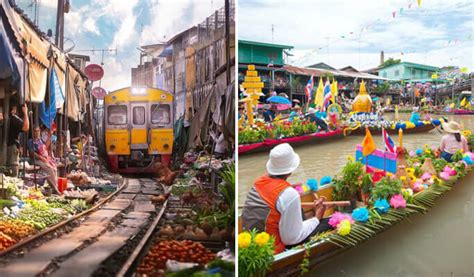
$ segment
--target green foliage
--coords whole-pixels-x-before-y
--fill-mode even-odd
[[[371,195],[371,199],[374,203],[376,199],[385,199],[390,200],[391,196],[397,194],[401,193],[402,186],[402,182],[400,180],[396,179],[391,179],[387,177],[385,177],[375,184],[372,190]]]
[[[243,130],[238,133],[239,144],[249,144],[254,143],[261,142],[266,138],[270,137],[270,135],[269,131],[264,129],[265,130]]]
[[[376,93],[383,93],[381,94],[388,92],[390,88],[390,84],[387,82],[385,82],[381,84],[376,87],[375,90]]]
[[[235,222],[235,183],[236,177],[235,170],[235,166],[233,163],[228,165],[221,171],[220,175],[223,180],[223,183],[219,187],[220,194],[222,195],[226,204],[228,208],[226,212],[227,214],[227,226],[234,226]]]
[[[274,237],[270,235],[270,239],[266,245],[260,246],[254,242],[254,240],[258,232],[255,229],[249,232],[252,238],[250,245],[248,247],[244,248],[239,247],[238,263],[239,269],[239,276],[244,277],[250,277],[265,276],[266,272],[271,266],[274,260]]]
[[[459,150],[454,154],[453,154],[451,158],[452,160],[452,162],[457,162],[463,159],[463,153]]]
[[[357,161],[352,162],[348,162],[341,171],[342,175],[336,177],[333,181],[334,188],[333,193],[333,200],[348,200],[354,198],[362,184],[362,179],[361,177],[363,173],[363,164]]]
[[[400,59],[396,59],[390,58],[385,61],[384,62],[380,67],[383,68],[393,65],[398,64],[402,61]]]
[[[361,189],[363,193],[369,194],[371,191],[373,186],[373,182],[372,177],[370,174],[364,174],[364,177],[362,178]]]
[[[309,261],[310,253],[310,245],[311,244],[308,243],[304,244],[304,246],[305,250],[304,257],[300,265],[301,275],[305,274],[309,272],[310,259]]]
[[[443,169],[448,163],[447,161],[442,158],[436,158],[438,159],[434,159],[433,162],[432,161],[434,167],[437,172],[441,172]]]

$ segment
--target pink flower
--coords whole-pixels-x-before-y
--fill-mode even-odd
[[[417,192],[423,190],[423,186],[422,183],[418,182],[415,182],[412,187],[414,192]]]
[[[423,180],[427,180],[431,178],[432,176],[430,173],[426,172],[421,176],[422,181]]]
[[[456,174],[456,170],[455,170],[451,168],[450,168],[447,164],[443,170],[443,172],[448,174],[450,176],[455,176]]]
[[[444,171],[439,174],[441,178],[445,180],[449,180],[450,178],[450,174]]]
[[[304,194],[304,190],[301,185],[297,185],[293,187],[299,192],[297,193]]]
[[[416,155],[415,151],[411,150],[409,152],[409,156],[411,157],[415,157]]]
[[[354,223],[354,221],[351,216],[352,215],[342,213],[340,212],[334,212],[328,222],[333,228],[336,228],[339,223],[343,220],[349,220],[352,225]]]
[[[438,148],[436,146],[432,145],[431,148],[431,149],[433,152],[437,151]]]
[[[390,204],[393,208],[397,209],[398,208],[405,208],[406,206],[406,201],[401,194],[395,194],[397,195],[393,195],[390,200]]]

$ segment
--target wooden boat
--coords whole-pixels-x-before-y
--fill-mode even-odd
[[[251,144],[239,145],[238,150],[239,155],[256,153],[261,152],[267,152],[277,145],[283,143],[289,143],[294,147],[307,144],[312,144],[325,142],[334,140],[335,139],[343,138],[342,130],[337,130],[328,132],[320,133],[315,133],[302,136],[278,139],[266,139],[262,142]]]
[[[432,124],[425,124],[425,125],[409,129],[404,129],[403,132],[405,134],[409,134],[422,133],[427,132],[432,130],[437,127],[436,126]],[[359,135],[364,136],[365,134],[365,129],[363,128],[359,128],[346,133],[346,135]],[[382,133],[382,129],[376,128],[370,128],[370,131],[372,135],[381,135]],[[388,133],[392,135],[398,134],[398,129],[387,129]]]
[[[465,110],[457,109],[459,110],[447,111],[436,111],[435,114],[440,115],[474,115],[474,110]]]
[[[301,265],[304,259],[309,259],[309,265],[307,269],[312,270],[340,254],[384,231],[394,225],[404,220],[412,214],[422,213],[426,213],[434,204],[433,200],[437,198],[452,188],[456,180],[452,180],[439,185],[434,185],[418,193],[413,196],[413,204],[407,204],[407,207],[403,209],[390,209],[388,213],[381,215],[381,219],[375,219],[374,224],[370,223],[361,223],[357,222],[352,225],[350,233],[346,236],[340,236],[334,230],[328,236],[311,244],[307,250],[302,247],[285,251],[274,256],[274,261],[271,267],[267,272],[267,276],[301,276]],[[318,195],[323,195],[331,199],[333,186],[329,185],[317,191]],[[312,194],[306,194],[301,196],[301,202],[311,202],[314,198]],[[325,212],[324,218],[330,216],[335,210],[330,209]],[[472,169],[472,167],[466,169],[466,175]],[[239,232],[241,232],[241,223],[239,217]]]

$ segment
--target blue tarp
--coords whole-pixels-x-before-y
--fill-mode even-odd
[[[19,85],[20,79],[20,73],[17,65],[15,60],[13,56],[13,51],[9,42],[9,40],[6,35],[6,31],[4,27],[2,22],[0,20],[0,79],[7,79],[11,78],[12,85]]]
[[[50,105],[46,106],[46,100],[41,103],[39,107],[39,116],[42,123],[49,129],[51,129],[51,126],[54,121],[57,111],[57,104],[61,106],[64,102],[64,95],[59,84],[59,81],[55,69],[53,68],[50,75],[50,89],[49,104]]]

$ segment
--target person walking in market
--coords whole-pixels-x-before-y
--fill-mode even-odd
[[[9,128],[7,143],[7,165],[11,170],[13,176],[18,177],[19,157],[19,151],[20,147],[19,136],[21,132],[28,132],[29,128],[28,110],[26,104],[21,105],[23,115],[21,119],[17,113],[17,105],[13,104],[10,109]]]
[[[316,234],[330,229],[327,220],[322,218],[325,211],[323,204],[323,198],[314,201],[314,216],[304,221],[301,206],[301,200],[298,192],[287,180],[298,167],[300,163],[300,158],[289,144],[283,143],[273,148],[270,152],[269,159],[266,165],[267,173],[256,180],[254,185],[248,195],[242,213],[242,225],[244,230],[250,230],[257,229],[258,233],[264,231],[275,237],[275,253],[279,253],[292,246],[306,241]]]

